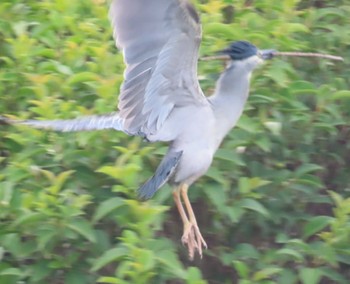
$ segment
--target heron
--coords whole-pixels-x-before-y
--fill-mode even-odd
[[[126,67],[124,74],[124,81],[120,88],[118,110],[110,114],[86,116],[68,120],[14,120],[2,117],[1,122],[9,124],[20,124],[38,128],[67,132],[111,129],[123,132],[131,136],[139,136],[150,142],[160,141],[169,143],[169,148],[152,177],[139,188],[138,193],[140,199],[150,199],[164,184],[169,183],[173,189],[173,198],[183,224],[182,242],[187,248],[190,260],[197,254],[201,257],[207,245],[197,223],[188,195],[188,189],[195,181],[206,173],[212,162],[215,153],[226,135],[235,126],[243,111],[248,97],[252,72],[266,60],[273,58],[273,50],[261,50],[247,41],[236,41],[220,52],[229,58],[227,65],[216,83],[215,90],[210,96],[205,96],[200,86],[197,76],[197,68],[202,32],[200,17],[192,3],[188,0],[112,0],[109,13],[116,45],[123,54]]]

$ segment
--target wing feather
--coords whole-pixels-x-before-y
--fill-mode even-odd
[[[197,75],[197,67],[198,51],[201,39],[201,27],[199,17],[193,6],[186,0],[114,0],[111,5],[110,15],[117,47],[123,51],[126,68],[119,98],[119,116],[124,119],[124,127],[129,133],[134,134],[142,133],[146,135],[157,133],[164,123],[173,109],[188,104],[204,104],[208,103],[199,86]]]

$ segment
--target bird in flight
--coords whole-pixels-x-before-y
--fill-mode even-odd
[[[124,81],[120,89],[118,112],[103,115],[89,116],[68,120],[52,120],[48,121],[32,120],[18,121],[1,117],[2,123],[27,125],[33,127],[66,132],[111,129],[121,131],[132,136],[140,136],[150,142],[161,141],[169,143],[168,151],[152,177],[141,186],[138,193],[141,199],[149,199],[167,182],[173,187],[173,197],[183,223],[182,243],[187,246],[190,260],[198,253],[202,258],[202,251],[207,245],[199,229],[188,195],[188,187],[206,173],[212,162],[214,154],[229,131],[234,127],[242,113],[248,96],[251,75],[254,69],[266,60],[273,57],[273,50],[261,50],[247,41],[234,42],[221,52],[230,59],[224,71],[217,82],[214,93],[207,97],[203,94],[197,78],[197,67],[200,43],[202,35],[200,17],[191,3],[187,0],[113,0],[110,7],[110,16],[116,45],[123,53],[125,64]]]

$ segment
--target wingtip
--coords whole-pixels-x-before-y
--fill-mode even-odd
[[[158,190],[161,187],[167,182],[177,166],[182,155],[183,151],[177,152],[169,152],[164,158],[161,163],[158,167],[155,174],[139,188],[138,193],[138,198],[141,200],[146,200],[152,198]]]
[[[138,189],[137,198],[141,201],[145,201],[151,199],[154,195],[156,191],[155,189],[149,186],[146,185],[148,185],[146,181],[146,183]]]

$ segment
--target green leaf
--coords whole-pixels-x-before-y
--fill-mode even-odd
[[[248,278],[250,271],[249,267],[243,262],[241,261],[235,260],[233,263],[235,269],[240,277],[244,279]]]
[[[348,284],[348,282],[347,275],[341,273],[343,272],[341,271],[338,272],[333,269],[334,268],[326,267],[324,268],[323,269],[322,267],[323,277],[326,277],[333,281],[335,283],[344,284]]]
[[[200,270],[196,267],[190,267],[187,271],[186,283],[191,284],[202,284],[207,283],[203,280],[202,279],[202,275]]]
[[[299,283],[297,279],[298,279],[298,275],[296,274],[294,270],[286,268],[282,271],[280,272],[279,277],[278,277],[276,282],[274,283],[292,284],[294,284]]]
[[[93,228],[90,223],[85,220],[81,218],[77,219],[76,219],[68,225],[69,228],[81,235],[91,242],[93,243],[96,242],[96,237]]]
[[[40,250],[44,250],[47,245],[53,240],[55,240],[54,238],[60,233],[56,231],[58,230],[54,230],[54,228],[47,228],[47,230],[41,230],[38,236],[38,247]]]
[[[82,72],[80,73],[73,74],[68,80],[67,83],[69,85],[74,85],[74,84],[98,80],[98,78],[97,74],[90,72]]]
[[[155,256],[153,252],[149,250],[144,250],[144,249],[138,251],[138,255],[139,261],[143,268],[143,270],[149,270],[154,269],[155,265]]]
[[[31,275],[32,273],[31,280],[35,283],[36,283],[48,276],[52,271],[50,270],[53,269],[49,267],[49,262],[45,260],[40,260],[34,264],[31,268]]]
[[[125,184],[127,185],[131,185],[134,181],[135,174],[140,170],[140,165],[129,163],[129,164],[122,166],[104,166],[98,169],[97,172],[103,173],[117,180],[121,181]]]
[[[304,164],[297,168],[296,172],[295,170],[295,175],[299,177],[308,173],[309,173],[322,170],[323,168],[322,166],[315,164]]]
[[[232,38],[234,35],[234,33],[231,27],[230,26],[217,22],[215,23],[209,23],[207,24],[203,27],[206,33],[210,34],[214,34],[218,35],[219,34],[227,37],[228,38]]]
[[[278,267],[267,267],[257,272],[253,275],[253,279],[254,281],[258,281],[266,279],[268,279],[272,276],[276,274],[277,274],[282,271],[282,269]]]
[[[68,272],[65,278],[65,284],[72,284],[85,283],[89,283],[88,278],[89,274],[84,271],[74,270],[72,270]]]
[[[208,198],[215,207],[220,212],[225,209],[226,205],[227,198],[225,193],[223,189],[219,186],[213,185],[215,186],[209,187],[205,187],[204,191]]]
[[[57,61],[52,61],[53,64],[58,72],[66,75],[72,75],[73,73],[70,67],[62,64],[63,63],[61,63]]]
[[[93,222],[95,223],[109,214],[116,209],[124,205],[124,201],[123,199],[119,197],[115,197],[107,200],[101,203],[97,208],[93,217]]]
[[[289,23],[284,26],[287,28],[287,29],[289,33],[293,33],[298,32],[298,33],[302,32],[307,33],[305,32],[309,32],[309,30],[307,26],[303,24],[299,23]]]
[[[330,17],[334,16],[332,17],[338,18],[342,17],[343,13],[343,11],[335,7],[329,7],[325,9],[317,9],[315,12],[315,16],[318,21],[321,21],[326,20],[321,18]]]
[[[303,237],[306,238],[310,237],[311,236],[320,231],[330,224],[331,224],[334,219],[334,218],[327,216],[315,216],[317,217],[313,217],[304,227],[303,232]]]
[[[252,245],[251,244],[243,243],[237,246],[235,250],[235,256],[239,258],[243,258],[254,259],[258,260],[260,257],[259,251]]]
[[[112,277],[100,277],[97,281],[97,283],[103,283],[114,284],[118,284],[125,283],[119,279]]]
[[[55,183],[54,186],[54,191],[51,193],[55,194],[60,190],[61,190],[64,184],[67,180],[75,171],[71,170],[70,171],[66,171],[61,173],[54,178]]]
[[[340,90],[342,91],[338,91],[331,96],[331,99],[335,100],[342,99],[350,99],[350,91],[348,90]]]
[[[328,191],[329,194],[337,206],[340,207],[344,200],[344,199],[341,195],[334,191]]]
[[[293,95],[297,95],[302,94],[300,95],[309,94],[316,94],[317,92],[317,90],[315,86],[311,82],[305,81],[295,81],[297,82],[292,82],[289,87],[290,93]]]
[[[282,255],[291,256],[296,259],[296,260],[301,261],[304,259],[302,255],[303,254],[301,254],[296,250],[291,249],[287,248],[283,248],[279,250],[275,253]]]
[[[241,160],[241,159],[237,154],[235,151],[226,149],[218,149],[218,150],[215,154],[215,159],[219,159],[231,162],[236,165],[244,165]]]
[[[276,84],[281,87],[287,87],[288,84],[290,79],[289,78],[287,71],[288,70],[287,63],[282,63],[275,61],[277,62],[272,62],[270,67],[266,72],[266,76],[272,79],[275,83]]]
[[[253,199],[243,199],[241,203],[241,207],[255,211],[259,213],[265,217],[268,218],[270,217],[270,215],[266,208],[260,203],[257,201]]]
[[[210,168],[206,174],[206,176],[207,176],[216,181],[219,183],[224,184],[226,182],[225,177],[224,177],[222,172],[215,168],[211,168],[211,170]]]
[[[117,247],[119,248],[114,248],[107,251],[100,257],[93,261],[93,264],[91,270],[93,272],[97,271],[108,264],[114,261],[118,260],[123,257],[127,255],[128,255],[128,251],[126,248],[122,247]]]
[[[158,252],[156,256],[159,262],[166,267],[169,272],[170,273],[175,276],[181,279],[186,279],[187,275],[186,271],[183,269],[182,264],[178,259],[176,254],[173,251],[169,250],[165,250]]]
[[[245,115],[243,115],[239,120],[237,124],[237,128],[238,127],[242,129],[243,129],[249,133],[256,133],[260,131],[261,127],[255,120]]]
[[[271,182],[267,180],[264,180],[258,177],[250,178],[243,177],[239,179],[239,191],[243,193],[247,193],[260,187],[270,184]]]
[[[299,275],[303,284],[318,284],[320,281],[323,274],[321,270],[316,268],[303,268],[299,270]]]
[[[33,223],[34,223],[46,217],[41,213],[33,212],[26,212],[26,213],[19,217],[16,221],[11,224],[11,227],[15,228],[19,226],[27,225]]]
[[[271,140],[270,140],[265,136],[266,137],[261,137],[255,140],[254,143],[262,149],[262,150],[266,152],[270,152],[271,150]]]
[[[6,269],[5,269],[1,271],[0,270],[0,275],[5,276],[19,276],[23,275],[23,273],[20,269],[14,268],[8,268]]]

